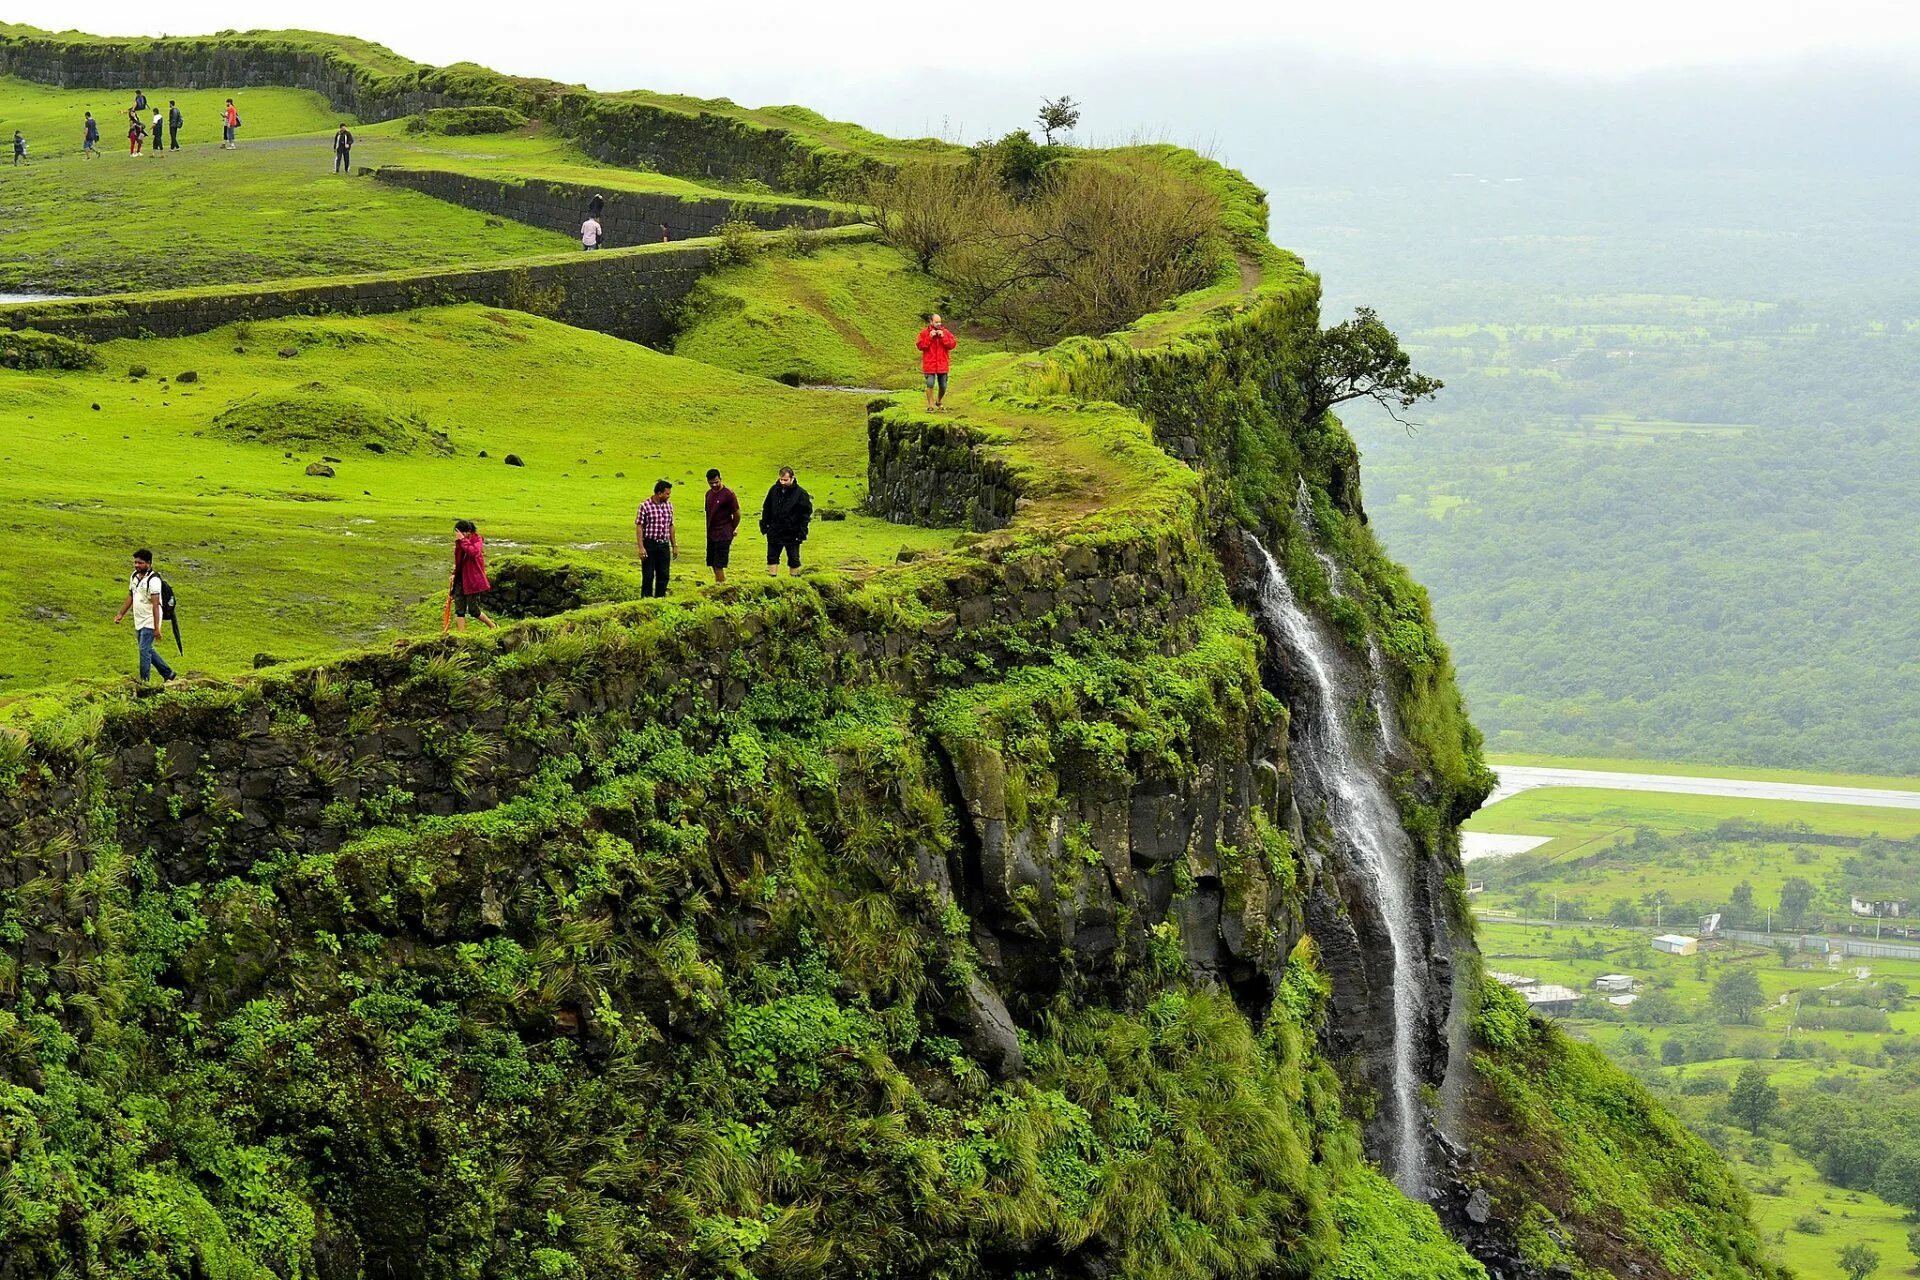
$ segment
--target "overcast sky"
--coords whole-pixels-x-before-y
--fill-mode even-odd
[[[202,34],[225,28],[297,27],[351,32],[428,62],[476,61],[503,70],[615,88],[642,87],[767,100],[820,101],[823,89],[857,83],[908,86],[922,69],[1063,75],[1095,58],[1127,53],[1169,57],[1222,49],[1274,48],[1277,68],[1304,54],[1368,54],[1381,60],[1610,76],[1655,68],[1789,59],[1810,54],[1858,53],[1920,60],[1920,3],[1915,0],[1466,0],[1364,0],[1329,3],[1112,0],[1096,5],[1009,0],[824,0],[722,0],[718,3],[653,5],[528,3],[524,0],[292,2],[288,0],[89,0],[12,0],[6,19],[59,29],[76,23],[101,34],[182,34]]]

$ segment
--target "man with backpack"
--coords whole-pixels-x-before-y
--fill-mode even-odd
[[[152,568],[152,551],[143,548],[133,552],[133,570],[130,576],[126,601],[113,619],[116,625],[131,614],[136,633],[139,658],[139,679],[143,685],[149,681],[151,672],[157,669],[164,683],[176,679],[176,673],[155,649],[155,638],[172,608],[172,590]]]
[[[83,136],[83,155],[85,159],[93,159],[97,154],[97,149],[100,139],[99,124],[90,111],[86,112]]]
[[[233,99],[227,98],[223,114],[223,149],[235,149],[237,145],[237,132],[241,125],[240,117]]]
[[[168,119],[169,150],[179,150],[179,135],[184,123],[184,117],[175,100],[169,100]]]

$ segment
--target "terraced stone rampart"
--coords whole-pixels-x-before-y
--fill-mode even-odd
[[[0,307],[0,329],[28,329],[99,341],[155,336],[176,337],[204,332],[240,320],[337,313],[387,314],[428,306],[469,302],[542,314],[571,325],[651,345],[661,344],[671,335],[677,308],[710,265],[712,244],[696,242],[579,253],[469,268],[440,268],[347,277],[334,281],[312,279],[159,293],[120,295]],[[834,231],[837,238],[860,239],[869,234],[859,227]]]
[[[371,172],[376,181],[407,188],[458,205],[525,224],[574,235],[579,232],[590,196],[602,193],[606,205],[600,217],[606,247],[624,247],[710,236],[730,218],[739,217],[769,231],[788,227],[821,228],[847,223],[853,216],[814,205],[716,199],[683,199],[670,195],[585,186],[542,179],[507,181],[449,172],[386,166]]]

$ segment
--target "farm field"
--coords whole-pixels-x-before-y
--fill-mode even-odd
[[[1903,1169],[1888,1153],[1904,1144],[1890,1133],[1877,1150],[1861,1135],[1884,1127],[1884,1117],[1920,1115],[1920,966],[1920,960],[1830,957],[1793,951],[1794,928],[1874,927],[1849,916],[1847,899],[1863,885],[1907,876],[1920,836],[1913,811],[1545,787],[1522,793],[1476,814],[1468,829],[1553,837],[1533,852],[1475,861],[1480,942],[1488,969],[1571,987],[1586,995],[1562,1024],[1628,1068],[1730,1159],[1754,1198],[1755,1216],[1778,1259],[1808,1277],[1839,1279],[1838,1250],[1862,1242],[1881,1253],[1884,1275],[1907,1275],[1920,1261],[1909,1249],[1910,1230]],[[1733,770],[1612,760],[1526,757],[1525,764],[1753,777],[1837,785],[1912,786],[1912,780],[1770,770]],[[1719,944],[1694,957],[1664,954],[1650,946],[1655,931],[1693,932],[1700,914],[1722,910],[1735,923],[1780,934],[1779,947]],[[1750,1070],[1777,1092],[1778,1106],[1756,1136],[1730,1109],[1731,1089]],[[1592,994],[1602,974],[1626,974],[1636,981],[1636,1003],[1621,1009]],[[1731,978],[1750,986],[1750,1008],[1737,1017],[1721,994]],[[1513,922],[1558,914],[1559,926]],[[1805,902],[1792,911],[1792,883],[1805,891]]]
[[[438,625],[454,518],[476,519],[495,556],[516,548],[561,547],[615,564],[632,560],[632,510],[658,477],[675,481],[683,551],[675,592],[701,590],[701,494],[708,465],[721,468],[750,510],[736,563],[742,572],[760,572],[751,516],[780,465],[794,465],[819,506],[847,510],[845,522],[816,524],[807,548],[817,567],[854,568],[893,560],[900,549],[948,546],[953,533],[891,525],[858,514],[866,483],[865,398],[845,393],[797,390],[524,315],[464,305],[375,318],[336,317],[242,323],[192,338],[102,343],[97,372],[0,372],[0,411],[14,427],[0,454],[0,526],[13,549],[0,576],[0,697],[69,678],[127,671],[133,642],[107,621],[121,601],[129,551],[150,544],[179,589],[190,671],[227,672],[248,666],[256,653],[295,658]],[[251,443],[245,434],[264,418],[286,435]],[[333,478],[307,476],[308,463],[338,457]],[[526,466],[502,465],[510,451]]]
[[[1760,780],[1822,785],[1920,791],[1920,778],[1863,773],[1828,772],[1701,763],[1696,764],[1589,756],[1566,756],[1504,752],[1488,754],[1487,761],[1496,771],[1503,765],[1564,768],[1586,770]]]

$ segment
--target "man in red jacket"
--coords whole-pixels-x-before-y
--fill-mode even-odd
[[[944,324],[940,315],[934,314],[918,336],[917,345],[922,355],[922,371],[925,376],[927,409],[931,412],[941,411],[947,387],[950,367],[950,354],[957,344],[957,338]]]

